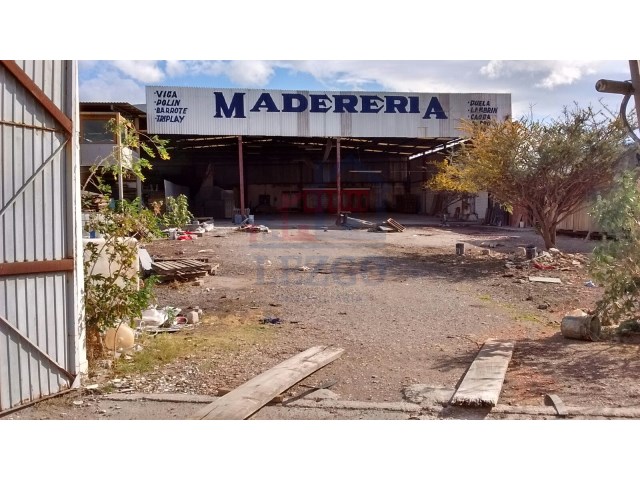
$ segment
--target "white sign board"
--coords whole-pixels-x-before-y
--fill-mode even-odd
[[[511,94],[470,93],[466,94],[442,93],[356,92],[325,91],[321,92],[265,90],[252,90],[151,86],[146,88],[148,133],[153,134],[217,135],[293,136],[310,137],[392,137],[415,138],[454,138],[462,136],[458,128],[461,118],[485,121],[492,120],[501,121],[511,116]]]

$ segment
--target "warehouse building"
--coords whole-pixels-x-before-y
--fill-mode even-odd
[[[234,209],[257,214],[287,212],[316,213],[398,211],[409,213],[436,214],[444,207],[441,197],[422,188],[432,171],[432,161],[461,142],[460,119],[502,120],[511,116],[511,94],[471,93],[431,93],[303,91],[257,90],[148,86],[145,105],[81,103],[82,125],[98,128],[94,120],[120,114],[134,120],[143,131],[170,140],[170,162],[156,162],[144,185],[125,182],[125,195],[141,194],[148,202],[180,193],[188,193],[192,212],[198,217],[231,218]],[[487,207],[486,193],[469,203],[450,206],[450,213],[483,218]],[[83,165],[89,165],[96,156],[82,154]],[[81,145],[89,139],[81,132]]]

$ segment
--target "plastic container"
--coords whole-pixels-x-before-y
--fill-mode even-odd
[[[128,325],[121,323],[118,327],[110,328],[105,332],[104,343],[108,350],[120,352],[129,350],[134,347],[135,339],[135,335],[133,330]]]
[[[139,271],[139,260],[136,247],[136,254],[132,260],[132,263],[124,266],[125,268],[121,270],[121,264],[116,257],[112,262],[109,257],[114,253],[112,244],[107,243],[105,238],[83,238],[83,247],[90,243],[97,244],[99,254],[95,262],[89,266],[89,275],[95,275],[100,274],[107,278],[120,272],[125,277],[130,278],[136,275]],[[137,240],[133,238],[116,238],[117,243],[126,243],[133,246],[137,246]],[[84,262],[89,262],[92,254],[85,249],[84,256]],[[126,282],[122,278],[118,278],[115,283],[121,286]]]

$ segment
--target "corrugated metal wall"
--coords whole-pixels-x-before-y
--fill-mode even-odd
[[[187,87],[146,86],[148,133],[159,134],[215,135],[247,135],[323,137],[363,137],[456,138],[464,134],[458,129],[460,119],[465,118],[475,119],[476,111],[489,112],[483,116],[500,121],[511,114],[511,94],[475,93],[359,92],[344,92],[330,91],[320,92]],[[326,111],[311,113],[309,107],[298,113],[284,111],[283,94],[299,94],[308,99],[312,95],[326,96]],[[401,97],[418,99],[419,112],[399,113],[398,109],[391,108],[386,100]],[[335,111],[336,95],[354,96],[359,101],[354,113],[349,113],[345,110]],[[439,120],[434,113],[425,117],[434,97],[438,100],[447,118]],[[264,93],[271,95],[276,111],[268,111],[264,108],[254,109]],[[378,98],[370,106],[369,113],[362,113],[364,105],[361,95]],[[226,118],[226,106],[232,109],[234,117]],[[234,95],[238,95],[239,105],[233,103]],[[225,100],[216,105],[220,94]],[[234,111],[232,104],[240,108]]]
[[[63,369],[75,375],[87,366],[79,326],[82,315],[78,303],[81,279],[81,264],[78,259],[79,189],[77,154],[77,132],[70,136],[27,88],[4,66],[0,64],[0,206],[3,210],[15,196],[15,201],[0,217],[0,264],[17,266],[21,262],[36,262],[74,259],[75,271],[4,275],[0,276],[0,401],[0,411],[61,391],[71,386],[72,376],[63,373]],[[75,121],[77,114],[77,75],[75,61],[21,61],[16,63],[64,115]],[[24,191],[16,196],[17,192],[26,185]],[[45,163],[41,173],[36,171]]]

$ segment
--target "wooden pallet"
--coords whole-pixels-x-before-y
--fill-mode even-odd
[[[194,259],[181,259],[177,260],[155,260],[152,264],[152,269],[160,278],[165,280],[170,279],[189,279],[200,276],[211,275],[215,275],[219,264],[213,264]]]
[[[391,218],[388,218],[386,222],[399,232],[403,232],[406,228],[402,225],[396,221]]]

